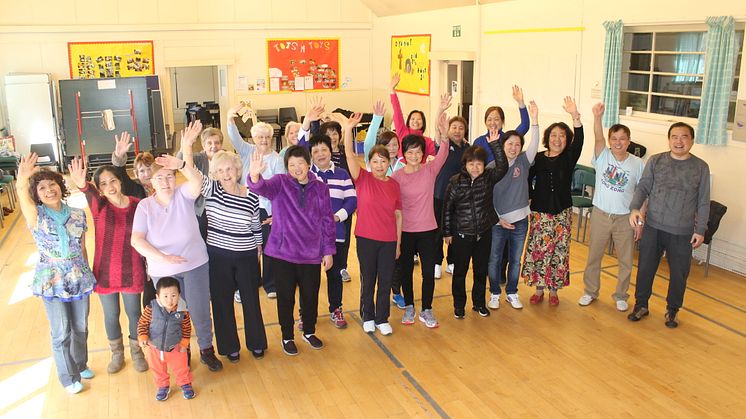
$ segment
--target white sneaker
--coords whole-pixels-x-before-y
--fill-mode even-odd
[[[441,266],[439,265],[435,265],[434,274],[434,278],[436,279],[440,279],[442,275],[441,270]]]
[[[616,307],[618,311],[623,312],[627,311],[629,308],[627,301],[623,300],[617,300],[616,303]]]
[[[594,300],[594,297],[591,296],[587,294],[585,294],[581,296],[578,302],[579,305],[582,306],[586,306],[590,305]]]
[[[419,263],[419,259],[418,254],[415,254],[413,258],[414,264],[415,264]]]
[[[500,294],[491,294],[490,300],[489,301],[487,305],[488,308],[495,310],[499,309],[500,302],[499,301]]]
[[[376,327],[374,319],[369,321],[367,321],[363,322],[363,329],[365,333],[372,333],[374,332]]]
[[[517,309],[521,309],[524,307],[523,306],[518,295],[519,294],[507,294],[506,299],[507,302],[511,304],[512,308]]]
[[[240,293],[237,289],[234,294],[234,301],[239,304],[243,303],[242,302],[240,294]]]
[[[352,278],[351,277],[351,276],[347,270],[348,269],[341,269],[340,272],[341,278],[343,282],[350,282]]]
[[[376,325],[375,326],[380,332],[382,335],[387,336],[392,334],[393,332],[391,325],[387,322],[388,323],[384,323]]]
[[[454,264],[447,264],[446,269],[445,268],[446,273],[451,274],[453,273],[454,268]]]
[[[277,293],[275,292],[267,292],[267,298],[272,299],[278,298],[277,297]]]

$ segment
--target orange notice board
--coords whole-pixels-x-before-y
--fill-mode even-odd
[[[323,39],[267,39],[268,85],[269,92],[288,92],[309,90],[313,91],[326,90],[337,90],[339,86],[339,39],[333,38]]]
[[[155,74],[154,65],[153,41],[128,41],[118,42],[68,42],[70,77],[76,79],[114,78],[151,75]]]

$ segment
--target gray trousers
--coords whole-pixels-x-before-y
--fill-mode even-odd
[[[129,339],[137,339],[137,326],[141,313],[141,293],[112,293],[110,294],[98,294],[103,308],[105,329],[108,340],[114,340],[122,337],[122,329],[120,323],[120,311],[119,297],[121,296],[124,303],[125,311],[128,319],[129,335]]]
[[[87,295],[81,299],[68,302],[64,302],[56,298],[52,299],[43,299],[46,312],[50,326],[53,358],[56,366],[58,378],[62,385],[66,387],[81,380],[80,372],[86,369],[88,360],[87,347],[89,303],[89,296]]]

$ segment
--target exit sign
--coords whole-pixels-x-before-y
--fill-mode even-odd
[[[452,27],[452,37],[461,37],[461,26],[459,25]]]

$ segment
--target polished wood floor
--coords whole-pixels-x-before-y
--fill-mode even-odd
[[[401,311],[392,307],[393,336],[363,334],[357,313],[359,306],[359,278],[353,243],[349,266],[354,280],[344,285],[344,306],[350,326],[344,330],[335,329],[326,315],[319,318],[318,334],[326,346],[318,352],[299,340],[300,356],[288,357],[281,352],[275,302],[261,296],[270,348],[265,358],[256,362],[245,350],[239,364],[226,363],[223,372],[212,373],[197,362],[193,366],[196,399],[187,402],[175,390],[167,402],[155,402],[152,374],[134,372],[128,359],[124,371],[114,375],[105,374],[109,356],[100,303],[93,296],[90,315],[90,367],[99,375],[84,383],[85,391],[72,397],[58,384],[51,359],[48,327],[42,304],[26,289],[35,264],[35,247],[22,219],[13,213],[0,237],[0,415],[29,418],[140,417],[184,418],[279,417],[745,417],[746,360],[746,279],[714,267],[704,279],[702,266],[693,266],[679,329],[669,330],[663,324],[668,269],[663,262],[651,302],[651,316],[635,324],[614,309],[610,295],[615,285],[616,260],[607,256],[603,262],[602,298],[586,308],[578,306],[587,251],[585,244],[572,242],[571,286],[561,291],[559,307],[528,305],[530,290],[522,284],[518,289],[526,308],[515,311],[505,303],[487,319],[468,311],[465,320],[453,319],[449,274],[437,282],[434,310],[441,327],[430,331],[421,323],[406,327],[399,323]],[[326,313],[325,279],[320,294],[320,313]],[[73,205],[81,203],[81,195],[70,197]]]

